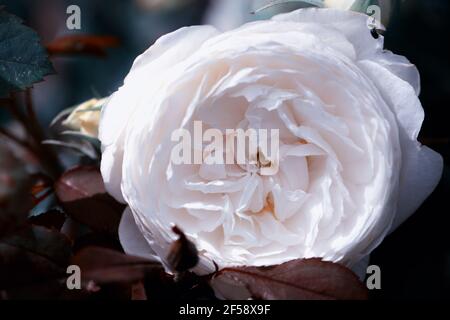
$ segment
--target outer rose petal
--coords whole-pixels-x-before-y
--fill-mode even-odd
[[[361,24],[366,24],[368,17],[363,14],[350,11],[343,11],[331,9],[310,9],[308,10],[300,10],[285,14],[277,15],[271,19],[278,21],[287,21],[305,23],[316,23],[322,25],[326,25],[335,29],[341,33],[353,44],[357,54],[357,60],[368,59],[374,61],[383,66],[390,71],[403,80],[409,82],[418,95],[420,91],[420,78],[417,68],[406,58],[402,56],[396,55],[387,50],[383,50],[384,42],[384,38],[380,35],[379,39],[374,39],[369,28],[361,28]]]
[[[407,81],[400,81],[398,77],[382,66],[378,64],[368,61],[363,61],[360,66],[371,76],[384,98],[389,104],[395,113],[399,124],[400,134],[400,139],[402,150],[402,164],[400,176],[399,195],[397,213],[390,231],[395,230],[398,226],[417,210],[422,203],[431,193],[437,185],[441,177],[443,170],[443,160],[441,155],[430,149],[421,145],[417,140],[424,116],[423,110],[419,100],[415,94],[415,90]]]
[[[414,89],[417,96],[420,92],[420,76],[418,71],[415,65],[411,63],[408,59],[402,56],[396,55],[389,51],[385,50],[377,53],[375,57],[375,61],[382,66],[401,79],[409,83]]]
[[[283,21],[318,24],[322,26],[328,26],[341,32],[353,45],[357,54],[357,60],[372,56],[375,52],[383,49],[383,37],[379,37],[378,39],[374,39],[369,28],[362,27],[363,25],[367,25],[368,17],[367,15],[351,11],[347,11],[332,9],[318,8],[320,9],[311,8],[306,10],[299,10],[288,13],[275,16],[272,19],[276,21]]]
[[[369,264],[370,260],[370,255],[368,255],[362,259],[358,262],[353,265],[351,269],[357,275],[361,281],[365,281],[364,280],[367,274],[367,268]]]
[[[208,26],[195,26],[182,28],[159,38],[153,45],[142,54],[136,58],[130,71],[124,81],[124,85],[113,95],[108,103],[103,109],[101,122],[108,123],[107,127],[100,125],[100,129],[99,136],[103,144],[107,146],[116,141],[121,134],[127,123],[123,120],[130,118],[130,111],[129,106],[133,106],[139,102],[141,96],[149,92],[142,92],[140,85],[136,89],[133,83],[141,83],[146,80],[146,86],[150,91],[157,85],[161,75],[159,72],[168,70],[175,64],[190,56],[205,41],[218,33],[215,28]]]
[[[404,152],[404,156],[402,170],[400,180],[400,192],[398,202],[397,214],[393,222],[391,229],[393,231],[410,216],[415,212],[436,187],[440,180],[443,170],[443,159],[441,155],[425,146],[421,146],[418,144],[410,144],[408,150]]]
[[[136,59],[130,72],[124,81],[124,85],[112,95],[108,103],[103,107],[99,130],[99,138],[102,142],[103,154],[101,169],[107,191],[113,195],[119,202],[124,202],[121,190],[123,150],[124,131],[142,96],[148,94],[148,91],[142,90],[139,84],[146,83],[147,90],[158,90],[161,73],[167,72],[172,67],[189,56],[204,42],[218,33],[216,29],[210,26],[195,26],[182,28],[158,39],[152,46]]]
[[[128,207],[124,210],[118,230],[120,242],[125,252],[130,255],[146,258],[156,261],[161,261],[155,254],[152,250],[148,243],[143,236],[136,224],[132,213],[130,208]]]

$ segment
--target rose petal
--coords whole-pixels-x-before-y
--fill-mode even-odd
[[[424,111],[416,94],[416,90],[407,82],[402,80],[381,65],[370,61],[363,61],[359,64],[371,77],[385,99],[391,107],[397,118],[399,125],[399,129],[402,157],[402,166],[400,175],[399,194],[397,214],[392,225],[391,231],[394,230],[414,212],[431,193],[437,185],[441,177],[443,170],[443,159],[441,155],[426,147],[421,146],[417,139],[424,117]]]
[[[103,149],[102,172],[107,190],[119,201],[123,201],[120,186],[122,173],[121,172],[123,157],[123,133],[143,94],[149,93],[141,90],[140,83],[146,83],[146,88],[153,90],[159,88],[160,77],[161,73],[167,72],[170,67],[190,56],[203,42],[217,34],[217,30],[210,26],[195,26],[183,28],[162,37],[152,46],[136,59],[130,72],[124,81],[124,85],[119,90],[113,94],[108,102],[102,109],[99,131],[99,139],[101,140]],[[154,115],[155,111],[149,113]]]
[[[307,10],[299,10],[284,14],[276,15],[272,19],[276,21],[287,21],[305,23],[319,24],[323,26],[328,26],[336,29],[344,34],[355,49],[358,59],[373,55],[375,51],[383,49],[384,38],[381,35],[378,39],[374,39],[368,26],[367,28],[366,28],[369,17],[367,15],[350,11],[346,11],[333,9],[319,8],[312,8]]]
[[[126,253],[133,256],[141,257],[156,261],[160,261],[143,236],[136,224],[131,210],[128,206],[124,211],[119,226],[119,239],[122,246],[125,252]]]
[[[395,229],[415,212],[428,197],[437,186],[441,178],[443,170],[443,159],[441,155],[425,146],[421,146],[417,143],[412,143],[404,150],[402,168],[400,179],[400,192],[398,200],[398,204],[397,213],[392,225],[390,232],[394,231]]]

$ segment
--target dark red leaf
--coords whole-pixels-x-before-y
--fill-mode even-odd
[[[26,223],[26,219],[29,211],[33,206],[33,198],[30,191],[33,183],[33,180],[26,168],[30,164],[23,161],[26,158],[22,150],[16,145],[7,141],[0,134],[0,238],[14,232],[17,228],[21,228]]]
[[[43,227],[35,226],[31,226],[13,234],[0,239],[0,289],[5,287],[25,285],[56,278],[65,272],[64,268],[68,263],[70,256],[71,244],[65,236],[58,232]]]
[[[113,234],[117,233],[118,227],[122,213],[125,207],[106,193],[102,177],[97,167],[78,167],[68,171],[59,179],[55,185],[55,191],[65,210],[73,219],[98,231],[105,231]]]
[[[99,247],[105,248],[117,251],[121,251],[122,247],[118,238],[112,235],[105,233],[93,232],[89,232],[81,235],[74,240],[73,251],[75,253],[85,248],[94,246]]]
[[[72,259],[71,263],[80,266],[82,278],[85,288],[89,285],[98,285],[100,286],[108,284],[132,284],[142,280],[149,274],[154,273],[160,273],[164,268],[158,263],[142,258],[126,255],[119,252],[104,248],[98,247],[90,247],[81,250]]]
[[[218,272],[212,281],[217,281],[217,286],[222,281],[230,285],[243,285],[254,298],[268,300],[358,300],[368,299],[368,291],[353,272],[342,265],[330,262],[326,262],[319,259],[306,259],[287,262],[280,265],[267,267],[247,267],[225,268]]]
[[[80,35],[69,35],[54,40],[54,41],[47,45],[47,50],[50,55],[78,55],[76,54],[92,55],[102,57],[106,56],[106,49],[111,47],[115,47],[119,45],[119,41],[116,37],[110,36],[81,35]]]
[[[131,296],[131,300],[147,300],[147,298],[145,288],[142,282],[141,281],[137,283],[133,285],[132,284]]]
[[[5,295],[5,299],[12,300],[49,300],[66,299],[66,294],[68,293],[75,294],[77,290],[73,290],[71,291],[67,290],[66,283],[57,278],[47,279],[45,281],[41,281],[41,279],[37,278],[34,283],[23,286],[15,286],[4,291]]]
[[[42,226],[51,229],[60,230],[64,223],[66,218],[64,214],[61,211],[53,209],[46,212],[39,214],[40,215],[30,217],[29,220],[33,225]]]
[[[179,272],[183,272],[195,267],[199,260],[198,256],[198,252],[194,243],[191,242],[185,235],[182,230],[175,226],[172,231],[180,237],[172,244],[168,255],[167,260],[172,269]]]

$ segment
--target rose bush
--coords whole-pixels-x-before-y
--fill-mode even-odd
[[[118,200],[128,204],[119,231],[123,248],[130,254],[160,259],[164,263],[171,243],[175,237],[170,228],[176,223],[199,248],[200,262],[194,271],[201,273],[214,271],[213,260],[220,267],[240,265],[272,265],[299,258],[319,257],[352,266],[368,255],[386,236],[416,210],[438,183],[442,170],[442,158],[416,140],[425,114],[419,100],[420,83],[418,71],[408,60],[383,49],[383,36],[375,38],[367,27],[367,15],[331,9],[304,9],[275,17],[271,20],[251,23],[229,32],[221,33],[209,25],[184,28],[162,37],[136,60],[122,87],[113,94],[102,111],[99,134],[103,149],[101,169],[107,190]],[[193,121],[201,121],[209,127],[223,130],[237,128],[280,129],[280,169],[276,175],[264,176],[253,166],[227,165],[173,165],[169,156],[174,145],[170,135],[178,128],[192,130]]]

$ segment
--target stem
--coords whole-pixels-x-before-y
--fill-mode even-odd
[[[31,149],[29,150],[35,153],[35,151],[31,145],[26,141],[22,140],[7,130],[3,128],[0,128],[0,134],[3,135],[12,141],[16,143],[26,149]]]
[[[27,89],[25,93],[25,103],[27,114],[26,128],[28,127],[29,134],[33,137],[38,147],[38,151],[41,160],[41,164],[48,170],[50,175],[54,178],[58,177],[62,172],[62,167],[57,156],[54,151],[48,146],[41,143],[46,139],[44,131],[41,126],[35,112],[33,104],[32,97],[31,89]]]
[[[43,140],[43,135],[44,137],[43,131],[40,126],[36,115],[34,110],[31,91],[30,89],[27,89],[25,93],[25,104],[29,122],[30,126],[31,126],[36,138],[37,139],[41,141]]]
[[[17,99],[13,94],[10,99],[4,99],[3,103],[7,108],[13,117],[18,121],[26,128],[27,128],[27,124],[25,115],[22,113],[18,107]]]
[[[2,99],[0,103],[5,105],[16,120],[23,126],[27,133],[34,143],[26,143],[26,145],[8,132],[2,129],[2,134],[7,136],[11,139],[30,150],[38,158],[42,168],[53,178],[59,177],[62,172],[62,167],[57,156],[56,156],[51,148],[42,144],[42,141],[45,140],[45,135],[43,130],[40,125],[33,108],[31,91],[28,89],[25,94],[26,114],[20,110],[17,98],[14,94],[8,99]]]

